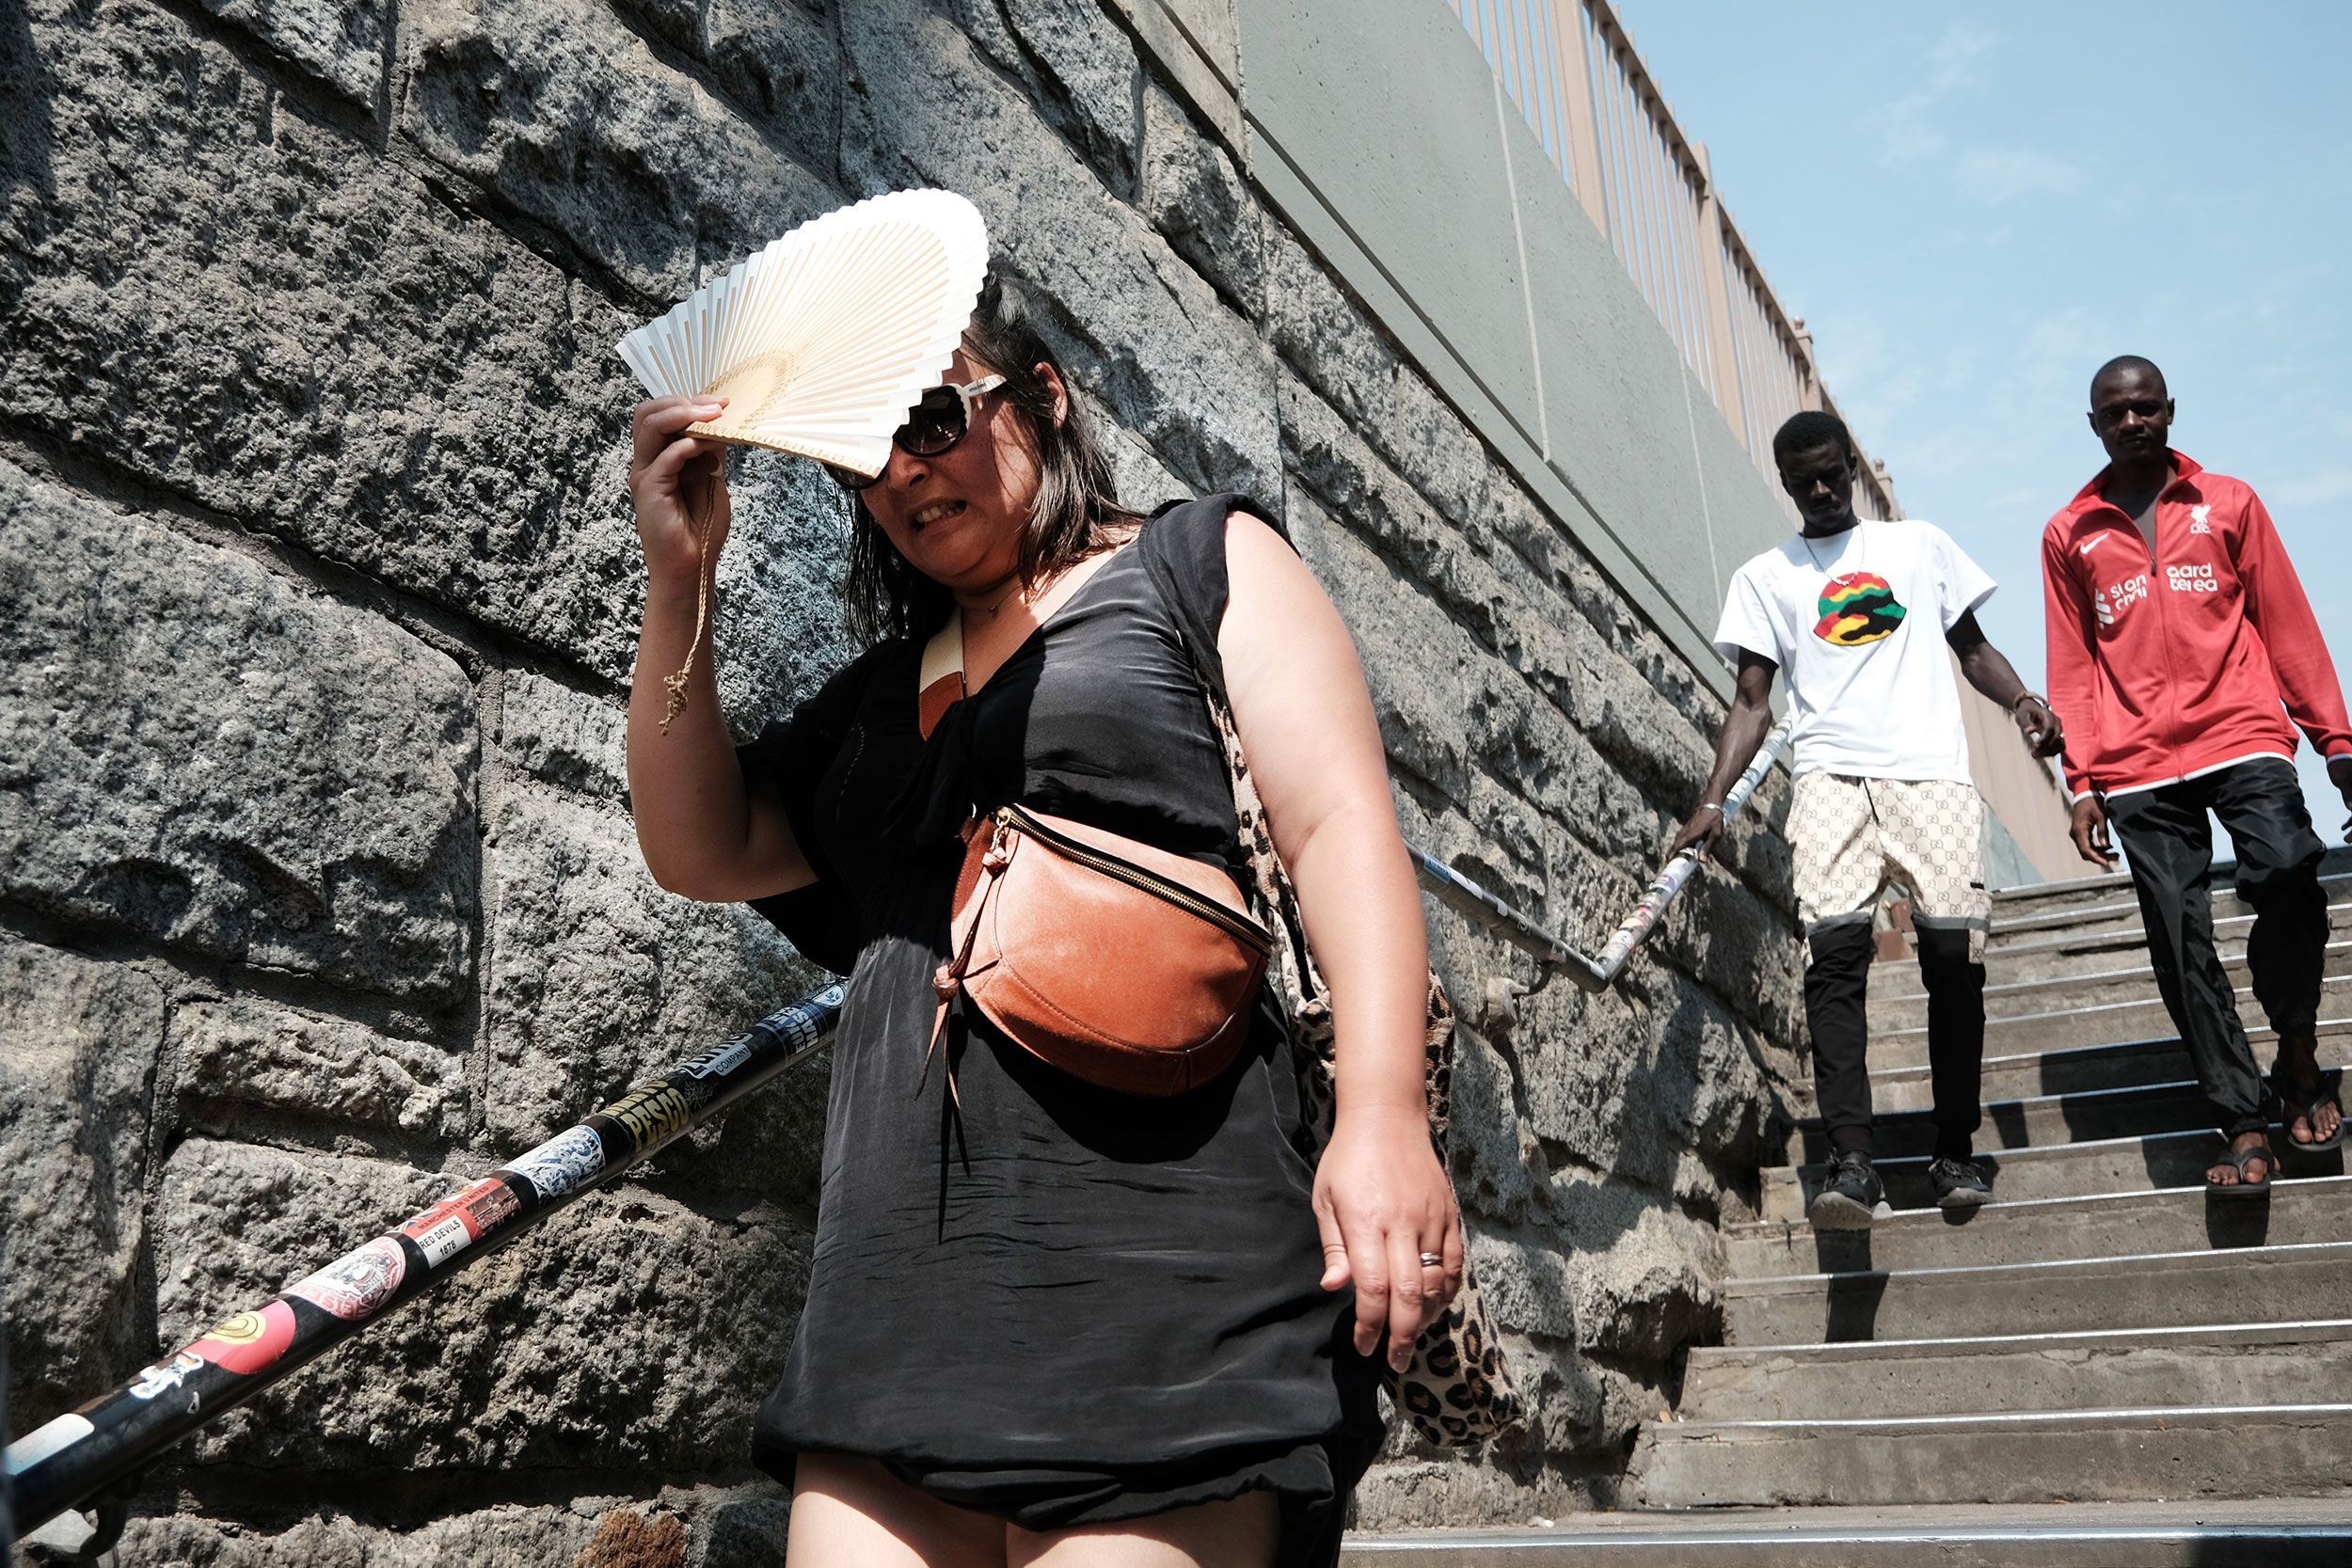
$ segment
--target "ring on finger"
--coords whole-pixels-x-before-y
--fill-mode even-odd
[[[1422,1268],[1442,1268],[1444,1265],[1442,1256],[1433,1252],[1424,1251],[1419,1254],[1419,1260]]]

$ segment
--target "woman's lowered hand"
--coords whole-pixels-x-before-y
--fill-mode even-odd
[[[1360,1354],[1375,1354],[1386,1332],[1389,1364],[1400,1372],[1409,1364],[1417,1336],[1444,1311],[1460,1289],[1464,1275],[1464,1244],[1454,1196],[1431,1142],[1424,1107],[1367,1105],[1350,1109],[1343,1105],[1317,1170],[1312,1199],[1326,1261],[1322,1288],[1334,1291],[1353,1282],[1356,1291],[1355,1346]],[[1423,1256],[1434,1256],[1440,1261],[1424,1265]]]

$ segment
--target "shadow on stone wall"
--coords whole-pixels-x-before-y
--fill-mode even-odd
[[[37,244],[43,234],[46,215],[56,196],[50,162],[52,120],[49,105],[56,83],[45,73],[27,17],[13,8],[0,18],[0,181],[9,189],[9,208],[22,214],[27,241]]]

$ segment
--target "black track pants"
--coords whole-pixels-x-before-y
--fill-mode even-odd
[[[2326,848],[2312,829],[2294,766],[2283,758],[2262,758],[2166,786],[2111,797],[2106,806],[2134,879],[2157,986],[2222,1132],[2231,1136],[2265,1128],[2262,1079],[2239,1017],[2231,978],[2216,949],[2211,907],[2212,813],[2234,841],[2238,863],[2237,890],[2257,914],[2247,946],[2251,987],[2272,1027],[2283,1035],[2310,1029],[2316,1021],[2328,933],[2328,911],[2316,872]]]
[[[1831,1151],[1872,1154],[1872,1102],[1867,1066],[1867,985],[1875,942],[1868,921],[1822,925],[1808,938],[1810,953],[1804,982],[1806,1018],[1813,1047],[1817,1094]],[[1919,929],[1919,964],[1928,996],[1928,1028],[1937,1155],[1965,1158],[1973,1152],[1973,1134],[1980,1121],[1980,1081],[1984,1028],[1984,965],[1970,960],[1968,929]]]

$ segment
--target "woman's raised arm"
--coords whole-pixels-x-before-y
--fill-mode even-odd
[[[687,424],[717,414],[722,404],[666,397],[641,403],[634,413],[630,489],[649,578],[626,731],[628,784],[641,852],[657,882],[671,892],[709,902],[730,902],[791,891],[816,879],[777,801],[750,796],[719,707],[709,635],[705,631],[689,674],[685,706],[663,729],[668,675],[684,665],[695,641],[701,596],[717,562],[731,521],[724,443],[681,435]]]
[[[1226,523],[1231,596],[1217,640],[1232,711],[1277,848],[1295,885],[1308,938],[1332,998],[1338,1079],[1335,1130],[1318,1168],[1313,1201],[1327,1258],[1326,1289],[1356,1284],[1358,1351],[1371,1354],[1386,1328],[1391,1364],[1403,1370],[1416,1337],[1460,1288],[1463,1244],[1453,1193],[1429,1140],[1422,1076],[1427,940],[1414,871],[1395,820],[1383,749],[1360,663],[1337,610],[1294,550],[1261,520],[1237,512]]]

